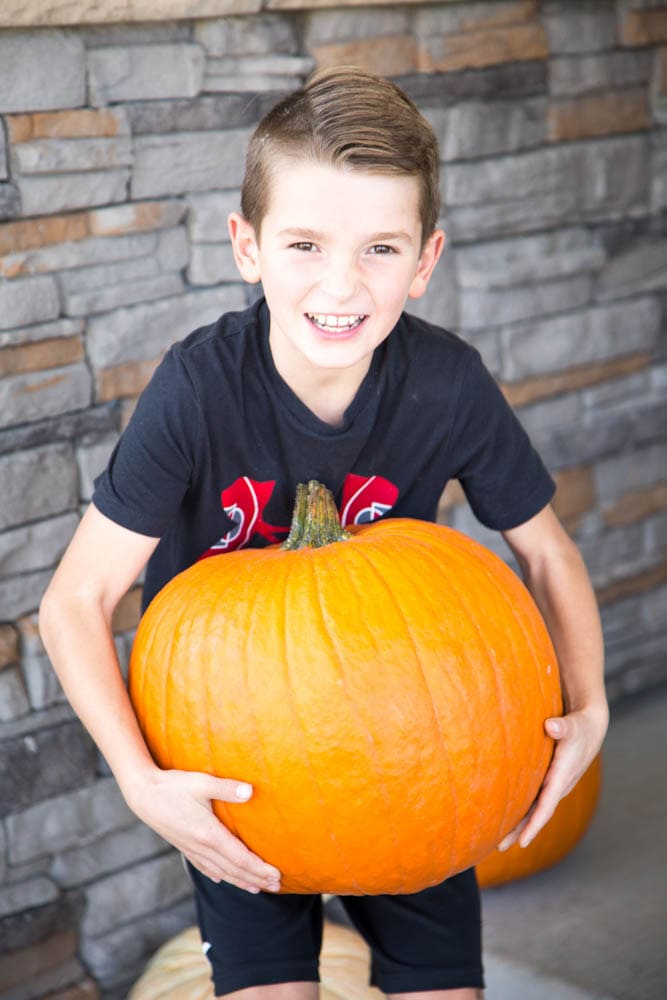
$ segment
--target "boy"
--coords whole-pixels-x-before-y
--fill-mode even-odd
[[[199,918],[217,994],[247,1000],[312,1000],[318,996],[317,967],[322,918],[320,897],[277,895],[281,873],[251,853],[212,815],[211,800],[245,801],[252,793],[240,774],[225,777],[158,770],[145,747],[121,680],[109,625],[114,607],[147,563],[144,604],[174,575],[201,556],[280,540],[286,533],[297,483],[316,477],[332,489],[349,523],[390,515],[433,519],[446,480],[458,477],[478,518],[503,532],[546,619],[559,656],[567,714],[544,722],[558,749],[531,817],[505,841],[529,842],[598,752],[607,726],[600,627],[594,597],[582,560],[549,506],[554,484],[475,351],[449,333],[403,314],[405,300],[423,295],[442,250],[445,235],[438,228],[438,148],[431,128],[395,85],[350,67],[319,73],[265,116],[250,143],[240,212],[230,215],[229,228],[237,266],[246,282],[262,282],[266,300],[199,330],[169,352],[142,398],[44,599],[40,618],[43,637],[65,691],[105,756],[132,810],[186,856],[193,879]],[[372,947],[374,982],[393,1000],[468,1000],[481,996],[480,915],[474,872],[469,870],[422,894],[343,899],[352,921]]]

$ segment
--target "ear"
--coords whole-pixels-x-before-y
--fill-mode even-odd
[[[261,279],[259,263],[258,242],[253,226],[239,213],[233,212],[228,216],[228,229],[236,264],[243,279],[249,283],[257,283]]]
[[[430,236],[421,252],[416,273],[409,288],[408,297],[417,299],[425,293],[430,278],[445,245],[445,235],[442,229],[436,229]]]

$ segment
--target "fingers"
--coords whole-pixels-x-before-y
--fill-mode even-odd
[[[276,893],[280,887],[280,872],[255,854],[233,834],[213,812],[213,801],[244,803],[251,798],[253,790],[250,784],[236,780],[219,778],[203,773],[168,770],[159,772],[157,793],[142,795],[142,808],[136,812],[150,826],[184,855],[197,869],[216,882],[225,881],[251,892],[267,891]]]
[[[240,888],[253,892],[265,891],[276,892],[280,890],[280,872],[272,865],[265,862],[251,851],[220,822],[212,817],[212,824],[204,836],[199,837],[196,852],[192,851],[189,858],[195,866],[215,882],[226,881]]]

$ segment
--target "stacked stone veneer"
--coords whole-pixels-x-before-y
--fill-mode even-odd
[[[0,30],[0,292],[0,1000],[123,996],[149,952],[192,917],[189,889],[178,857],[129,813],[91,743],[65,703],[36,634],[39,598],[91,495],[91,485],[163,351],[174,339],[251,299],[235,272],[226,233],[226,214],[237,205],[245,145],[253,125],[279,94],[295,87],[315,65],[352,61],[398,78],[428,116],[440,137],[447,253],[419,313],[461,331],[480,348],[558,480],[557,508],[583,551],[599,595],[608,645],[608,684],[611,697],[666,679],[667,599],[667,446],[665,336],[667,292],[667,6],[644,0],[624,2],[346,4],[332,11],[324,3],[237,3],[241,17]],[[475,523],[454,486],[443,497],[442,517],[496,547],[499,542]],[[117,611],[115,627],[120,658],[125,664],[140,602],[134,588]],[[25,4],[5,5],[5,23],[25,24]],[[56,25],[61,4],[43,4]],[[210,0],[202,14],[224,9]]]

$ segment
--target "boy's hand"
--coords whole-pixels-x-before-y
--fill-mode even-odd
[[[252,786],[234,780],[217,778],[204,773],[156,769],[147,780],[133,786],[128,802],[139,818],[180,851],[201,872],[216,882],[224,881],[253,893],[261,891],[278,891],[280,883],[280,872],[249,850],[213,813],[212,801],[245,802],[252,796]]]
[[[520,847],[527,847],[552,816],[560,800],[572,790],[600,750],[608,724],[608,714],[606,705],[599,709],[584,709],[559,717],[550,718],[545,721],[545,732],[557,741],[554,756],[537,799],[524,819],[499,843],[498,850],[505,851],[517,841]]]

